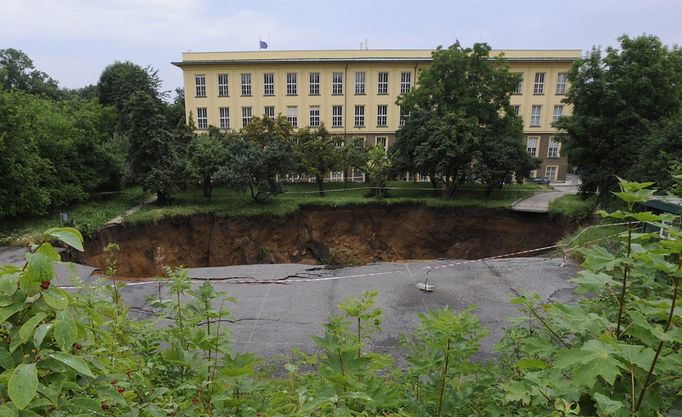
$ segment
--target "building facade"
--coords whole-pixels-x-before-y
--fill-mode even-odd
[[[342,136],[347,140],[360,140],[369,146],[378,145],[388,148],[395,140],[395,133],[402,123],[401,110],[396,103],[397,97],[415,87],[419,71],[431,63],[431,50],[329,50],[321,51],[188,52],[182,54],[182,62],[172,62],[183,70],[187,119],[192,118],[198,130],[205,130],[210,125],[223,129],[239,130],[255,116],[286,116],[295,128],[325,126],[332,134]],[[509,50],[493,51],[492,55],[504,54],[512,72],[520,73],[523,79],[511,99],[511,104],[524,121],[524,139],[529,153],[541,159],[542,163],[534,176],[545,176],[558,181],[565,179],[567,164],[559,143],[553,140],[555,130],[550,124],[560,116],[570,114],[570,108],[560,102],[568,90],[566,75],[571,63],[580,57],[580,50]]]

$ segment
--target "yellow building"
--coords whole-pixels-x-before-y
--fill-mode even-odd
[[[187,118],[191,115],[199,131],[211,125],[224,129],[241,129],[254,116],[270,116],[285,115],[294,127],[316,127],[323,123],[332,134],[342,135],[345,139],[360,138],[368,145],[378,144],[388,148],[395,140],[395,132],[401,125],[400,107],[396,105],[396,97],[414,87],[419,71],[431,63],[431,50],[321,50],[315,51],[193,52],[183,53],[181,62],[172,62],[183,71]],[[580,57],[580,50],[507,50],[493,51],[493,55],[504,54],[513,72],[521,73],[523,80],[510,101],[524,121],[524,134],[528,152],[543,160],[536,176],[546,176],[553,180],[564,180],[567,168],[566,158],[562,156],[559,143],[552,139],[555,132],[550,123],[559,116],[571,110],[560,102],[568,89],[566,75],[572,62]]]

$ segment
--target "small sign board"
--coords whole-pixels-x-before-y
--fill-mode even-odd
[[[68,225],[70,222],[70,218],[68,213],[66,212],[60,212],[60,222],[61,226]]]

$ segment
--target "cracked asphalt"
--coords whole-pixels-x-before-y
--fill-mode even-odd
[[[316,350],[311,336],[322,334],[322,325],[330,315],[339,313],[337,305],[348,298],[360,296],[364,290],[378,290],[376,306],[383,311],[382,333],[376,335],[371,348],[380,352],[391,353],[400,358],[403,352],[399,344],[401,334],[409,334],[418,323],[417,313],[448,306],[458,312],[473,304],[477,306],[475,312],[490,333],[483,343],[478,358],[485,359],[493,355],[492,345],[501,337],[509,319],[520,314],[508,300],[519,293],[538,293],[543,299],[561,302],[574,302],[573,285],[568,281],[580,268],[572,263],[562,266],[562,258],[540,257],[526,257],[470,262],[450,267],[443,267],[457,260],[410,261],[401,263],[379,263],[358,267],[336,269],[298,264],[252,265],[188,269],[194,288],[198,287],[205,280],[210,280],[217,290],[237,299],[236,303],[226,305],[234,318],[228,323],[232,336],[232,346],[235,351],[248,351],[267,357],[286,355],[297,349],[309,352]],[[168,296],[166,284],[146,283],[131,283],[121,290],[124,298],[131,307],[131,314],[138,317],[150,317],[156,313],[147,302],[148,297]],[[57,263],[55,285],[68,286],[74,274],[86,282],[94,282],[94,268],[80,265],[69,268]],[[22,263],[24,249],[0,250],[0,263]],[[427,267],[431,267],[428,277],[436,291],[427,294],[414,286],[426,278]]]

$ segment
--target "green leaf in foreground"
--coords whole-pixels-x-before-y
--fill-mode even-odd
[[[35,364],[20,364],[13,372],[8,384],[8,393],[10,398],[14,404],[19,410],[23,410],[32,400],[36,395],[38,384],[38,378]]]
[[[47,230],[45,234],[56,238],[62,241],[68,245],[82,252],[84,250],[82,242],[83,242],[83,237],[81,233],[76,229],[71,227],[60,227],[58,228],[52,228]]]
[[[50,286],[48,289],[43,291],[42,295],[46,303],[51,307],[57,310],[63,310],[67,308],[69,304],[69,297],[67,292],[62,289],[55,286]]]
[[[63,352],[55,352],[50,355],[51,357],[61,362],[70,367],[79,373],[83,375],[88,376],[94,378],[95,376],[90,369],[86,362],[82,358]]]

